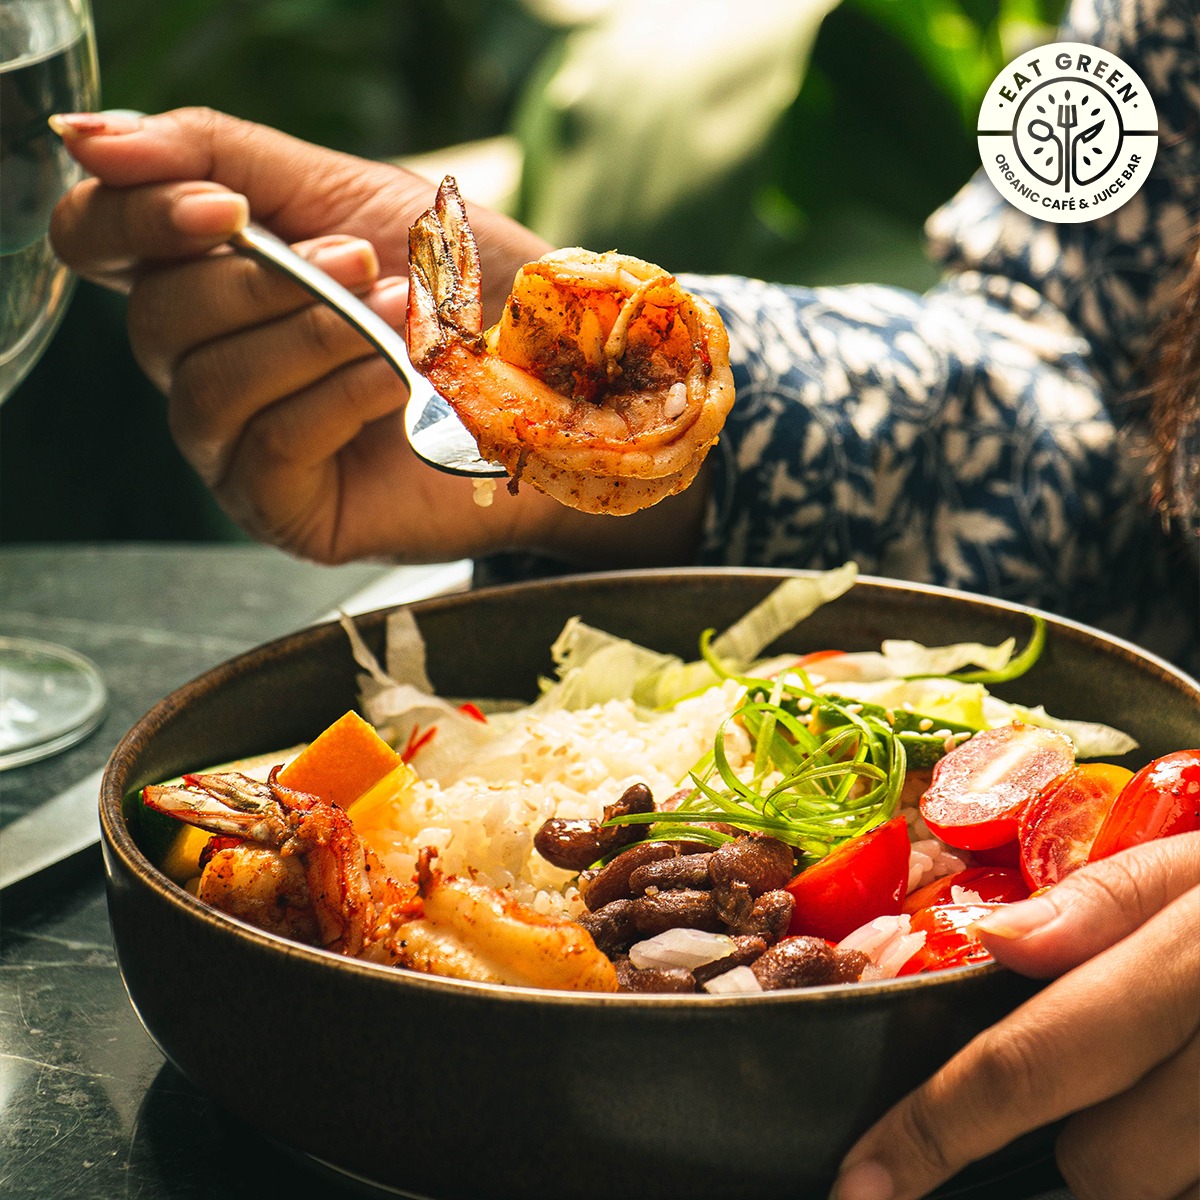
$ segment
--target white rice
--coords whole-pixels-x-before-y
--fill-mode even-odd
[[[468,874],[489,885],[508,890],[518,900],[545,914],[578,912],[581,906],[569,872],[553,867],[533,850],[533,836],[549,817],[595,819],[633,783],[644,783],[660,803],[687,781],[687,773],[712,747],[718,727],[738,703],[739,687],[730,680],[659,714],[640,712],[630,702],[614,701],[577,711],[520,712],[490,717],[498,727],[511,726],[456,778],[420,779],[409,804],[395,809],[391,830],[372,830],[370,841],[394,879],[410,879],[421,847],[436,846],[440,868],[450,874]],[[731,728],[725,748],[736,768],[747,756],[750,744],[743,730]]]

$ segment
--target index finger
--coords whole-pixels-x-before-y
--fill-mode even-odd
[[[290,242],[319,232],[334,231],[370,238],[378,245],[393,241],[407,249],[407,227],[432,200],[429,182],[391,166],[316,146],[274,129],[203,108],[186,108],[156,115],[66,114],[55,119],[69,151],[86,169],[109,186],[119,188],[192,180],[207,180],[246,196],[253,214]]]
[[[925,1084],[896,1105],[848,1152],[833,1192],[834,1200],[916,1200],[968,1165],[1001,1148],[1019,1136],[1126,1091],[1153,1068],[1176,1053],[1196,1033],[1195,981],[1200,968],[1200,949],[1194,936],[1194,915],[1200,889],[1192,889],[1151,918],[1139,932],[1058,979],[1000,1023],[978,1036]],[[1147,961],[1160,973],[1154,989],[1129,987],[1129,981],[1143,979]]]

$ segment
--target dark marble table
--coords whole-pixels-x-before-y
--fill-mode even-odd
[[[0,1196],[34,1200],[230,1197],[303,1194],[311,1173],[227,1120],[167,1064],[139,1024],[123,989],[110,937],[99,853],[95,850],[3,901],[0,921]],[[315,567],[261,546],[7,547],[0,550],[0,633],[53,640],[86,654],[99,665],[110,692],[105,720],[85,741],[49,760],[0,773],[0,823],[6,824],[101,766],[122,734],[159,698],[204,670],[260,642],[304,627],[388,572],[379,566]],[[237,1014],[213,1015],[230,1022],[231,1039],[236,1042]],[[353,1195],[334,1185],[324,1195]]]
[[[240,1200],[319,1194],[330,1200],[373,1194],[291,1156],[221,1111],[166,1062],[137,1021],[122,985],[111,941],[98,851],[83,854],[3,903],[0,930],[0,1195],[15,1200]],[[101,766],[127,728],[160,697],[210,666],[260,642],[307,625],[388,573],[384,567],[357,566],[328,569],[297,563],[266,547],[193,545],[30,548],[0,548],[0,634],[29,635],[66,644],[96,660],[111,691],[107,716],[86,741],[50,760],[0,773],[0,823],[8,823]],[[969,1194],[971,1200],[1070,1200],[1045,1163],[1027,1174]],[[228,1022],[230,1053],[241,1053],[244,1013],[213,1013],[214,1022]]]

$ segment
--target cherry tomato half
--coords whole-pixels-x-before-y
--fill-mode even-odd
[[[1092,845],[1088,861],[1096,861],[1127,847],[1161,837],[1200,829],[1200,748],[1173,752],[1152,761],[1131,778],[1113,804]]]
[[[1021,870],[1031,890],[1052,885],[1088,861],[1089,852],[1100,828],[1119,794],[1133,776],[1130,770],[1110,764],[1088,763],[1076,767],[1046,787],[1022,810],[1018,822]]]
[[[920,799],[920,811],[932,833],[953,847],[972,850],[994,848],[1016,839],[1018,812],[1045,786],[1074,766],[1074,744],[1064,734],[1042,727],[1015,722],[1009,725],[981,731],[943,757],[934,768],[932,783]]]
[[[852,931],[878,916],[899,913],[907,885],[910,850],[910,841],[905,819],[898,816],[839,847],[795,877],[787,886],[795,901],[789,933],[808,934],[839,942]]]
[[[1002,905],[996,904],[945,904],[924,908],[912,916],[911,928],[913,932],[924,932],[926,936],[925,944],[900,968],[899,975],[906,975],[989,961],[991,956],[974,934],[971,927],[986,915]]]
[[[976,866],[943,877],[911,892],[903,902],[902,912],[912,914],[929,907],[953,903],[953,889],[957,886],[974,892],[984,903],[1010,903],[1028,898],[1029,889],[1018,869],[1006,867]]]

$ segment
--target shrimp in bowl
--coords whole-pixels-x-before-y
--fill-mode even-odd
[[[661,268],[618,252],[597,253],[577,248],[557,250],[519,269],[499,322],[484,331],[479,254],[455,180],[447,176],[439,188],[435,204],[410,229],[409,345],[414,364],[450,403],[488,461],[499,462],[511,476],[510,489],[523,480],[568,506],[587,512],[627,515],[687,488],[718,438],[734,399],[727,333],[716,310]]]
[[[359,836],[350,817],[338,805],[279,784],[276,771],[264,782],[236,772],[186,775],[180,783],[146,787],[142,797],[149,808],[216,835],[205,848],[196,895],[207,904],[270,933],[355,958],[448,977],[517,986],[601,992],[617,990],[616,970],[584,929],[569,920],[541,915],[498,890],[438,871],[433,850],[423,849],[414,879],[403,884],[388,876],[376,855]]]

